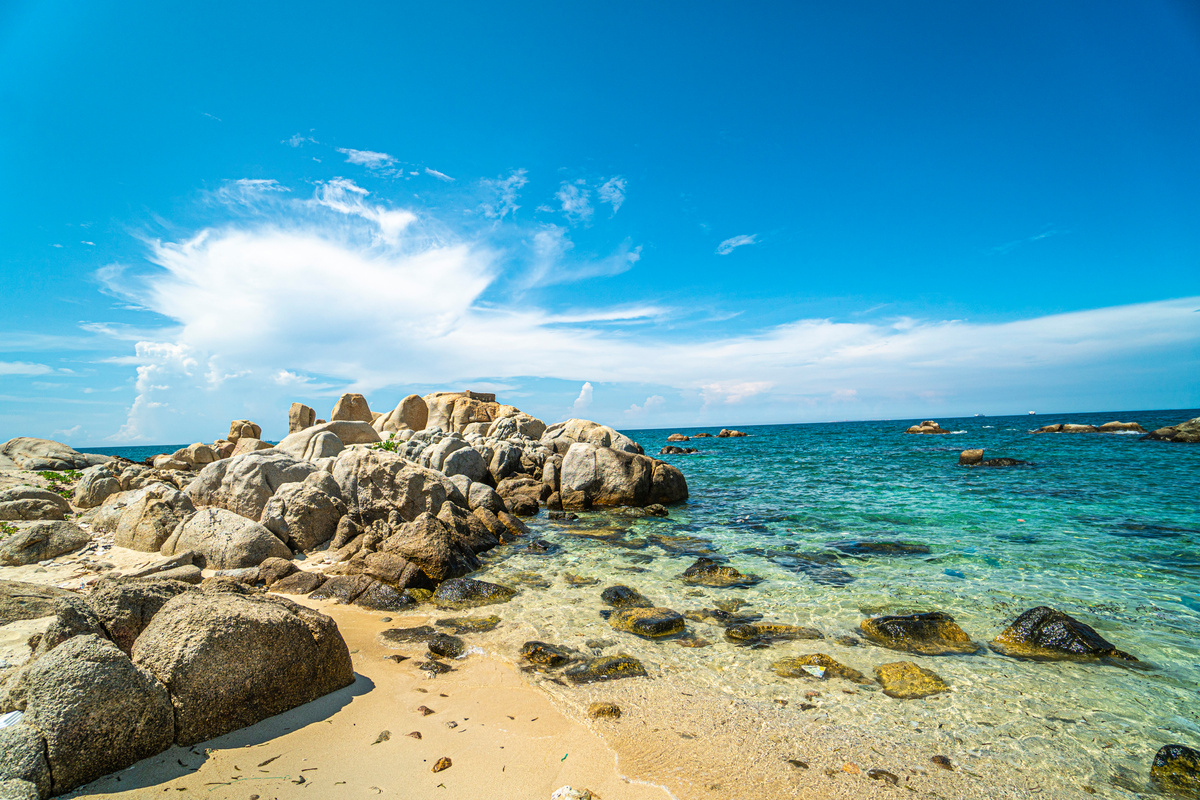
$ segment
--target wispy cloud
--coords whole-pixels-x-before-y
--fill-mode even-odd
[[[519,192],[528,182],[526,169],[519,169],[510,174],[507,178],[498,178],[494,180],[485,179],[480,182],[490,196],[481,205],[481,209],[486,217],[497,220],[502,220],[506,217],[515,217],[516,212],[520,207],[517,203]]]
[[[1004,243],[991,248],[986,251],[986,254],[992,256],[1005,254],[1023,245],[1043,240],[1067,232],[1059,230],[1051,226],[1047,226],[1044,230],[1036,234]]]
[[[259,202],[266,196],[272,193],[285,193],[291,190],[273,179],[238,179],[226,181],[211,194],[212,198],[217,202],[227,205],[249,206]]]
[[[0,375],[13,376],[33,376],[50,374],[56,371],[52,367],[42,364],[26,362],[10,362],[0,361]]]
[[[562,213],[571,224],[588,223],[593,218],[594,210],[590,201],[590,191],[586,186],[586,180],[581,179],[571,182],[563,181],[555,196],[559,200]]]
[[[626,189],[627,183],[626,179],[620,176],[616,176],[604,182],[599,188],[598,193],[599,199],[603,202],[609,204],[612,208],[612,212],[614,216],[623,204],[626,196]]]
[[[337,151],[347,156],[346,161],[352,164],[364,166],[371,168],[387,167],[394,163],[395,159],[387,153],[347,148],[337,148]]]
[[[425,173],[438,179],[445,182],[454,182],[455,179],[441,172],[428,167],[424,168]]]
[[[719,255],[729,255],[737,248],[757,243],[757,234],[740,235],[729,238],[721,242],[717,247],[715,252]]]
[[[301,147],[309,143],[318,143],[316,139],[311,136],[306,136],[299,133],[295,133],[290,138],[283,140],[283,143],[295,148]]]
[[[416,220],[416,214],[403,209],[395,209],[379,204],[369,204],[365,200],[371,193],[348,179],[336,178],[329,181],[319,184],[314,195],[314,202],[318,205],[348,215],[356,216],[375,223],[377,227],[376,237],[386,243],[393,244],[397,242],[400,234]]]

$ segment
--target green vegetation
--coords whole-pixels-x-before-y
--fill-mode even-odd
[[[72,491],[69,485],[77,481],[82,477],[82,473],[77,470],[63,470],[61,471],[41,471],[37,473],[51,484],[50,490],[67,499],[72,498]]]
[[[392,437],[385,441],[371,445],[370,449],[395,453],[398,452],[403,444],[403,442],[396,438]]]

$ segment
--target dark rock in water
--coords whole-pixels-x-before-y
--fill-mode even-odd
[[[488,632],[495,629],[501,622],[501,618],[495,615],[480,617],[469,617],[449,618],[437,620],[435,624],[439,627],[450,628],[455,634]]]
[[[717,588],[738,587],[744,587],[756,584],[762,580],[759,576],[743,574],[734,567],[720,564],[713,560],[702,556],[683,573],[683,582],[694,585],[700,585]]]
[[[725,638],[734,644],[745,645],[768,644],[774,641],[806,640],[823,639],[824,635],[814,628],[773,623],[752,623],[748,624],[735,625],[725,629]]]
[[[862,684],[874,683],[860,672],[844,665],[823,653],[814,654],[782,659],[772,664],[771,669],[782,677],[811,677],[823,680],[839,678]]]
[[[692,434],[690,438],[694,439],[699,438],[714,438],[714,434],[706,432],[696,434]]]
[[[734,429],[723,429],[717,434],[717,438],[734,438],[745,437],[749,435],[748,433]]]
[[[548,554],[559,550],[558,546],[550,543],[542,539],[531,539],[525,544],[524,551],[526,552],[539,555]]]
[[[614,680],[633,677],[646,677],[647,673],[639,660],[629,655],[621,654],[613,656],[603,656],[589,660],[578,666],[567,671],[565,675],[573,684],[584,684]]]
[[[646,516],[665,518],[669,516],[669,511],[666,506],[658,503],[653,503],[646,506],[642,509]]]
[[[439,633],[431,626],[418,626],[410,628],[394,628],[383,631],[377,635],[376,640],[379,644],[385,647],[393,648],[410,644],[427,642]]]
[[[952,761],[949,757],[942,755],[936,755],[930,758],[931,762],[940,768],[949,771],[953,771],[954,769]]]
[[[834,587],[846,586],[854,581],[855,577],[838,565],[837,557],[831,553],[797,554],[778,553],[771,556],[771,560],[783,567],[805,575],[818,585]]]
[[[608,618],[609,624],[616,630],[627,632],[646,638],[653,639],[674,635],[683,632],[685,628],[684,618],[677,612],[669,608],[653,607],[649,608],[635,607],[613,611]]]
[[[890,556],[927,555],[932,552],[927,545],[897,541],[859,541],[850,540],[832,543],[832,547],[848,555],[857,556]]]
[[[697,448],[685,447],[681,447],[673,445],[668,445],[660,448],[660,454],[669,454],[673,455],[680,454],[694,454],[698,452]]]
[[[299,571],[277,581],[271,585],[271,591],[279,593],[303,595],[311,593],[322,585],[326,579],[321,575],[313,572]]]
[[[592,719],[610,719],[614,720],[619,719],[622,715],[621,707],[614,703],[601,701],[590,703],[588,710],[588,716]]]
[[[525,586],[537,589],[544,589],[549,588],[551,584],[548,580],[538,573],[530,570],[522,570],[510,573],[506,576],[506,580],[511,583],[521,586]]]
[[[1032,466],[1032,463],[1027,461],[1005,457],[984,459],[978,466],[983,467],[1002,467],[1025,466]]]
[[[529,641],[524,644],[520,651],[521,658],[532,664],[543,667],[559,667],[569,662],[573,657],[572,651],[560,646],[537,641]]]
[[[448,658],[458,658],[464,654],[466,650],[465,644],[461,638],[448,634],[436,633],[427,640],[427,645],[429,652],[436,656]]]
[[[703,609],[684,612],[684,618],[694,621],[722,627],[747,624],[761,621],[763,615],[759,613],[741,613],[725,611],[720,609]]]
[[[1135,657],[1116,648],[1088,625],[1052,608],[1042,606],[1026,611],[990,643],[991,649],[1003,655],[1038,660],[1083,660],[1114,659],[1124,661],[1138,661]]]
[[[966,654],[977,653],[982,646],[970,640],[966,633],[956,624],[952,616],[943,612],[929,612],[899,616],[882,616],[864,620],[859,624],[866,638],[874,643],[892,649],[929,655]]]
[[[574,521],[579,519],[579,515],[572,512],[558,511],[550,511],[547,515],[548,520],[561,521]]]
[[[450,665],[449,665],[431,658],[424,661],[416,662],[417,668],[424,671],[436,674],[443,674],[454,670]]]
[[[355,605],[365,608],[376,610],[395,611],[402,610],[416,604],[414,598],[405,590],[399,590],[381,581],[375,580],[353,601]]]
[[[1148,440],[1157,440],[1181,443],[1200,443],[1200,417],[1172,426],[1159,428],[1141,438]]]
[[[452,610],[469,608],[507,602],[517,594],[516,590],[500,585],[468,578],[454,578],[441,583],[431,598],[438,608]]]
[[[910,662],[895,662],[877,666],[874,671],[876,678],[883,686],[883,694],[898,699],[917,699],[948,691],[949,687],[936,673]]]
[[[566,584],[570,586],[586,586],[597,585],[600,581],[596,578],[588,576],[580,576],[570,572],[564,572],[562,576]]]
[[[601,594],[602,601],[611,606],[618,609],[639,607],[644,608],[652,608],[655,604],[633,589],[622,584],[606,588]]]
[[[348,604],[353,602],[375,582],[372,577],[362,574],[331,577],[309,595],[312,600],[332,600],[338,603]]]
[[[887,782],[894,786],[898,786],[900,779],[896,774],[881,768],[874,768],[868,770],[866,774],[870,778],[874,780],[882,780]]]
[[[1164,746],[1156,753],[1150,773],[1151,780],[1159,790],[1169,795],[1196,800],[1200,799],[1200,752],[1186,746],[1177,744]]]

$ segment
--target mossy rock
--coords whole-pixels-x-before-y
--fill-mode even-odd
[[[685,619],[677,612],[669,608],[657,607],[646,608],[635,607],[616,610],[611,613],[608,619],[609,624],[616,630],[627,632],[646,638],[653,639],[679,634],[685,630]]]
[[[382,646],[394,649],[415,643],[425,643],[438,634],[436,630],[429,626],[419,626],[410,628],[394,628],[383,631],[377,635],[376,640]]]
[[[932,671],[921,667],[911,662],[894,662],[881,665],[874,669],[875,676],[883,687],[883,693],[896,699],[918,699],[949,691],[949,687],[942,678]]]
[[[768,644],[774,641],[803,640],[823,639],[824,635],[819,631],[810,627],[758,622],[731,626],[725,629],[725,636],[728,641],[741,645]]]
[[[1196,800],[1200,800],[1200,752],[1186,746],[1177,744],[1164,746],[1156,753],[1151,769],[1151,780],[1159,790],[1171,796]]]
[[[601,594],[601,599],[608,605],[619,609],[639,607],[644,608],[653,608],[655,604],[635,590],[627,586],[621,585],[617,585],[606,588]]]
[[[861,684],[870,684],[874,682],[857,670],[846,666],[823,653],[816,653],[794,657],[784,658],[772,664],[771,669],[780,676],[788,678],[809,677],[824,680],[838,678]]]
[[[574,684],[584,684],[636,677],[646,677],[647,673],[640,660],[628,655],[620,654],[612,656],[603,656],[589,660],[565,672],[565,676]]]
[[[433,593],[431,590],[424,588],[420,588],[408,587],[406,590],[413,599],[419,603],[428,602],[432,597]]]
[[[452,610],[463,609],[507,602],[517,594],[516,590],[509,587],[468,578],[454,578],[441,583],[431,598],[438,608]]]
[[[439,627],[448,628],[456,634],[489,632],[495,629],[501,623],[501,617],[494,615],[479,617],[462,617],[437,620],[435,624]]]
[[[539,641],[528,641],[521,647],[520,655],[523,660],[540,667],[559,667],[574,659],[574,654],[568,648]]]
[[[537,572],[531,571],[518,571],[510,573],[506,576],[506,580],[517,585],[537,589],[545,589],[551,586],[551,582]]]
[[[622,715],[622,711],[619,705],[611,702],[594,702],[589,705],[588,712],[589,719],[603,719],[618,720]]]
[[[867,639],[878,645],[891,649],[928,655],[969,654],[978,652],[983,646],[970,640],[969,636],[956,624],[953,617],[943,612],[929,612],[907,615],[889,615],[862,620],[860,627]]]
[[[721,627],[750,624],[761,621],[763,614],[755,613],[734,613],[718,609],[703,609],[684,612],[685,619]]]
[[[757,576],[744,574],[732,566],[720,564],[709,558],[701,557],[684,572],[682,576],[685,583],[716,588],[747,587],[759,583],[762,579]]]
[[[1092,661],[1106,659],[1137,662],[1135,657],[1118,649],[1088,625],[1052,608],[1041,606],[1025,612],[989,644],[995,652],[1009,657],[1037,660],[1063,660]]]
[[[437,633],[427,640],[427,646],[430,653],[435,656],[450,658],[458,658],[466,652],[466,646],[462,639],[453,635],[442,633]]]

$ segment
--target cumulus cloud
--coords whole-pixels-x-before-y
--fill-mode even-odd
[[[646,398],[641,405],[633,404],[624,412],[627,416],[634,417],[641,417],[653,413],[664,406],[666,402],[665,398],[660,395],[653,395]]]
[[[586,412],[591,405],[593,400],[593,385],[589,382],[585,382],[582,386],[579,394],[572,406],[572,411],[577,415]]]
[[[627,183],[626,179],[620,176],[615,176],[602,184],[599,188],[597,193],[601,201],[609,204],[612,208],[612,213],[615,215],[624,202]]]
[[[395,159],[387,153],[365,150],[358,150],[350,148],[337,148],[337,151],[347,156],[346,162],[371,168],[387,167],[394,163]]]
[[[717,247],[715,252],[719,255],[728,255],[733,252],[736,248],[757,243],[757,234],[741,235],[732,237],[721,242]]]

